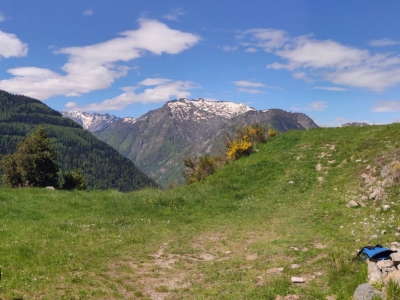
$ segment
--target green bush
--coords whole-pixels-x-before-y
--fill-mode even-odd
[[[81,169],[77,169],[79,170],[75,170],[66,172],[61,172],[60,187],[61,188],[67,190],[76,189],[81,190],[85,190],[86,188],[86,184],[83,173]]]
[[[8,187],[25,186],[41,187],[50,186],[55,186],[57,183],[57,177],[58,167],[55,161],[57,157],[57,153],[52,146],[51,140],[47,136],[47,132],[42,124],[36,131],[29,135],[22,141],[18,143],[16,153],[5,155],[0,162],[0,169],[2,172],[2,180]]]
[[[183,174],[186,180],[186,183],[189,184],[200,181],[210,175],[214,173],[217,168],[221,163],[221,159],[218,157],[202,156],[197,159],[188,158],[184,159],[184,165],[186,169]]]

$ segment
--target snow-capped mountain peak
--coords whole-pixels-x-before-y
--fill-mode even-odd
[[[174,116],[179,117],[186,120],[190,119],[193,120],[202,120],[207,119],[211,117],[217,116],[229,119],[249,111],[254,111],[256,110],[246,105],[232,102],[224,101],[208,101],[201,98],[194,100],[189,100],[185,98],[182,98],[178,100],[169,101],[167,104],[171,111]]]
[[[80,124],[83,128],[92,132],[97,131],[109,126],[111,124],[120,119],[113,115],[108,114],[90,113],[78,111],[61,111],[60,113],[65,117],[67,117],[75,121]]]

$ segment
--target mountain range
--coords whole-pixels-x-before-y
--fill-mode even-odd
[[[227,133],[234,133],[237,127],[247,124],[260,123],[268,129],[276,129],[281,132],[292,130],[310,129],[318,127],[313,120],[304,114],[285,111],[278,109],[258,110],[246,105],[223,101],[207,101],[203,99],[191,100],[183,98],[182,99],[170,101],[158,109],[150,111],[138,118],[119,118],[107,114],[103,115],[78,112],[62,112],[63,115],[76,120],[96,136],[113,147],[126,157],[130,159],[143,171],[160,184],[164,186],[176,181],[182,183],[183,162],[184,158],[208,154],[212,155],[219,154],[223,151],[225,138]],[[101,127],[100,131],[93,130]]]
[[[13,153],[16,149],[17,143],[23,139],[26,135],[34,131],[39,124],[43,124],[48,133],[49,138],[53,141],[53,145],[59,154],[57,162],[63,171],[68,171],[80,168],[83,172],[87,186],[93,189],[117,189],[123,191],[129,191],[147,187],[154,187],[158,185],[131,162],[106,143],[101,141],[79,125],[71,120],[63,117],[60,113],[47,106],[40,101],[29,97],[11,94],[0,90],[0,154]]]

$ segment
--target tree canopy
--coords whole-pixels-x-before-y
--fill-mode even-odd
[[[38,187],[51,186],[56,186],[58,183],[57,173],[59,169],[56,163],[57,153],[52,146],[51,140],[47,137],[47,133],[43,125],[40,125],[37,130],[18,143],[16,152],[12,154],[8,154],[4,156],[0,163],[0,168],[3,174],[2,179],[7,186],[12,187],[26,185]]]

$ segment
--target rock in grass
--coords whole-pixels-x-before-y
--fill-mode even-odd
[[[347,203],[346,207],[350,208],[355,207],[361,206],[358,204],[360,203],[355,202],[357,201],[352,200],[351,201]]]
[[[385,279],[386,282],[390,281],[388,280],[392,280],[394,281],[398,284],[400,284],[400,270],[396,270],[398,271],[395,271],[387,275],[387,277]]]
[[[294,283],[305,283],[305,279],[302,277],[291,277],[291,282]]]
[[[390,257],[395,265],[396,265],[400,264],[400,252],[393,252],[395,253],[391,253],[390,256]]]
[[[355,300],[372,300],[374,296],[383,297],[383,294],[379,291],[374,288],[371,284],[367,283],[361,285],[359,285],[356,290],[354,294],[352,299]]]
[[[388,268],[394,267],[393,266],[393,261],[391,260],[381,260],[376,263],[376,264],[379,269]]]

